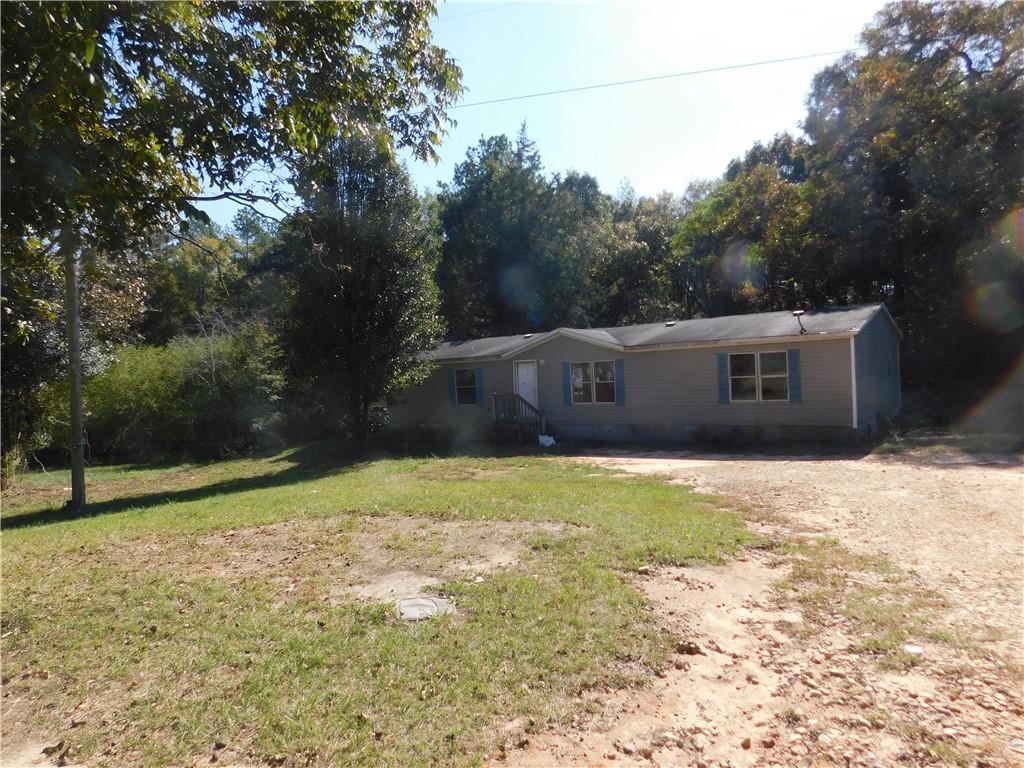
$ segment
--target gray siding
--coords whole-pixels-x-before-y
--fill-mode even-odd
[[[852,403],[849,339],[643,352],[620,352],[559,336],[523,353],[515,359],[537,360],[539,405],[545,412],[551,433],[567,437],[619,438],[625,435],[642,438],[644,434],[681,438],[692,437],[694,428],[724,426],[851,427]],[[407,391],[390,410],[392,426],[400,429],[421,426],[486,438],[490,420],[490,394],[513,391],[513,359],[506,360],[440,366],[423,385]],[[719,403],[717,353],[793,349],[800,349],[802,402],[767,402]],[[562,362],[624,360],[625,403],[621,405],[575,404],[567,408],[563,403]],[[483,406],[454,406],[448,400],[447,369],[451,367],[478,367],[484,370],[484,388],[488,402]]]
[[[556,434],[558,425],[564,423],[704,426],[709,425],[748,426],[759,425],[848,426],[852,420],[851,376],[847,340],[817,341],[786,345],[750,345],[650,352],[622,353],[563,338],[557,338],[531,351],[545,363],[539,369],[541,403]],[[794,347],[801,349],[802,403],[770,402],[718,403],[717,353],[780,350]],[[621,405],[563,405],[561,370],[561,361],[611,360],[624,359],[625,404]]]
[[[458,436],[468,440],[488,439],[490,435],[491,415],[491,395],[494,391],[503,393],[512,391],[512,362],[507,361],[472,361],[460,364],[437,366],[423,384],[411,388],[397,397],[397,402],[388,407],[391,427],[402,430],[421,426],[454,432]],[[448,386],[448,370],[452,368],[481,368],[483,373],[484,404],[462,405],[453,406],[450,402]]]
[[[858,406],[858,427],[877,429],[880,417],[893,418],[900,410],[899,353],[899,336],[884,312],[880,311],[864,326],[855,338]]]

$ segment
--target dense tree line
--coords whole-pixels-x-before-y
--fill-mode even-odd
[[[885,301],[905,330],[905,382],[914,386],[956,377],[998,376],[1016,357],[1024,340],[1024,263],[1021,258],[1020,217],[1024,171],[1024,52],[1024,7],[1020,4],[900,4],[889,5],[863,34],[864,54],[849,55],[815,76],[801,136],[782,134],[731,162],[720,179],[692,186],[681,199],[602,195],[591,177],[574,173],[545,177],[536,151],[522,133],[515,144],[502,136],[483,141],[469,153],[439,197],[445,243],[439,276],[446,318],[454,336],[498,335],[570,325],[606,325],[686,317]]]
[[[514,142],[504,135],[482,140],[456,168],[452,183],[442,187],[437,199],[444,246],[438,277],[449,332],[454,338],[521,333],[565,326],[611,325],[662,318],[673,307],[662,272],[683,205],[667,194],[655,199],[639,199],[627,189],[614,199],[601,191],[593,176],[574,172],[545,176],[539,152],[527,136],[525,125]]]
[[[246,3],[44,2],[26,0],[8,3],[0,15],[2,236],[3,281],[3,412],[18,415],[2,422],[4,469],[16,461],[57,356],[48,325],[63,312],[68,350],[60,352],[70,377],[72,508],[80,508],[85,499],[79,280],[83,260],[97,252],[96,263],[125,264],[154,237],[175,229],[185,237],[204,186],[227,190],[219,195],[249,204],[260,196],[245,185],[254,168],[299,162],[333,137],[386,129],[390,140],[421,158],[432,158],[449,123],[447,108],[460,91],[461,70],[433,41],[429,24],[437,9],[431,1],[350,3]],[[52,284],[61,271],[65,288],[62,304]],[[96,287],[111,282],[100,274]]]
[[[187,229],[155,229],[129,243],[82,244],[87,406],[92,410],[94,449],[139,453],[141,444],[208,453],[345,430],[363,440],[372,428],[372,406],[426,371],[416,353],[442,339],[514,334],[565,326],[604,326],[757,311],[885,301],[903,327],[906,386],[1003,375],[1019,354],[1024,338],[1024,260],[1021,255],[1024,110],[1024,6],[1015,3],[903,4],[888,5],[862,35],[865,49],[821,71],[812,84],[802,131],[756,144],[713,179],[693,183],[680,195],[639,196],[627,185],[610,195],[586,172],[549,173],[527,131],[481,139],[437,192],[418,196],[394,154],[396,129],[371,118],[354,130],[287,153],[300,210],[275,222],[246,207],[225,231],[183,206]],[[52,221],[11,230],[4,208],[4,447],[61,445],[62,422],[55,393],[64,371],[59,241]],[[179,404],[171,432],[154,436],[160,396]],[[406,125],[406,141],[430,141],[427,128]]]

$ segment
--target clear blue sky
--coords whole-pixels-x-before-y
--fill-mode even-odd
[[[595,2],[443,3],[433,26],[437,43],[447,49],[464,70],[465,103],[537,92],[844,49],[856,46],[858,34],[882,5],[881,0],[845,0],[841,2],[680,2]],[[720,176],[729,160],[742,154],[755,140],[768,140],[778,132],[798,130],[812,76],[835,56],[454,110],[451,114],[458,121],[441,146],[442,161],[436,165],[406,159],[414,181],[421,190],[451,179],[453,168],[482,136],[516,133],[524,120],[548,172],[576,170],[593,174],[606,192],[614,193],[625,179],[640,193],[681,192],[691,180]],[[235,206],[219,203],[206,206],[216,221],[227,225]]]

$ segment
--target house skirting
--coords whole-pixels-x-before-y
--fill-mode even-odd
[[[867,430],[862,427],[854,430],[851,426],[793,425],[683,425],[661,424],[584,424],[572,422],[548,422],[548,432],[561,443],[613,443],[667,445],[713,443],[744,445],[763,443],[804,443],[808,442],[835,443],[854,442],[865,437]],[[443,448],[460,448],[494,441],[495,433],[491,425],[480,423],[453,428],[449,426],[425,425],[404,429],[390,429],[391,436],[408,445],[431,445]]]
[[[819,442],[838,443],[852,441],[863,437],[866,431],[848,426],[796,425],[682,425],[660,424],[587,424],[554,422],[549,424],[551,432],[563,441],[636,443],[641,444],[722,443],[748,444],[752,443]]]

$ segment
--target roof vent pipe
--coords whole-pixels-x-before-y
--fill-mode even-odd
[[[670,320],[672,321],[667,321],[664,323],[665,327],[671,327],[675,325],[676,321],[674,320]]]
[[[805,314],[805,310],[793,310],[792,314],[797,319],[800,326],[800,334],[803,335],[807,333],[806,329],[802,326],[802,315]]]

